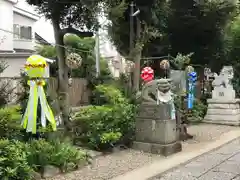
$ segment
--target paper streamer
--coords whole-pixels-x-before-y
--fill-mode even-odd
[[[28,82],[29,87],[30,85],[29,97],[26,109],[21,123],[23,127],[27,132],[31,132],[32,134],[36,134],[37,130],[37,125],[38,113],[37,115],[38,106],[40,103],[41,110],[41,114],[40,119],[42,127],[46,127],[47,125],[47,121],[49,122],[51,126],[53,131],[56,131],[56,122],[52,111],[47,101],[47,100],[43,87],[45,85],[45,81],[42,79],[45,73],[46,61],[44,57],[37,55],[33,55],[28,58],[26,63],[25,66],[25,70],[30,79]]]
[[[188,109],[192,109],[193,108],[194,98],[195,100],[194,93],[195,87],[197,78],[197,74],[196,72],[192,72],[188,74],[188,78],[189,76],[188,81]]]

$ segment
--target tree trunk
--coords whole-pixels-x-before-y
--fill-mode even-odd
[[[140,42],[141,26],[140,21],[137,17],[137,28],[136,37],[137,39],[133,55],[133,57],[135,65],[133,73],[133,89],[135,93],[139,91],[140,81],[140,65],[142,49],[142,44]]]
[[[65,133],[66,132],[70,131],[71,128],[69,118],[70,109],[69,106],[68,84],[68,66],[66,65],[65,56],[65,51],[63,39],[63,34],[61,33],[61,29],[57,20],[52,19],[53,27],[54,31],[54,35],[56,43],[56,50],[58,61],[58,87],[57,92],[58,90],[59,104],[62,115],[62,119],[64,124]]]
[[[134,92],[138,92],[140,87],[140,66],[141,54],[141,50],[137,49],[136,48],[136,53],[134,57],[135,67],[133,73],[133,88]]]

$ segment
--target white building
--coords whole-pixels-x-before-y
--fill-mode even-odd
[[[23,67],[27,57],[28,57],[34,52],[35,42],[35,33],[33,27],[36,22],[40,17],[34,11],[33,7],[29,6],[25,1],[17,0],[0,0],[0,60],[6,62],[8,66],[5,70],[1,75],[3,77],[15,77],[20,76],[20,72]]]
[[[99,30],[100,37],[100,53],[103,58],[107,60],[109,68],[113,76],[117,78],[118,77],[119,77],[121,73],[125,73],[126,71],[126,61],[118,52],[115,47],[111,42],[109,38],[108,32],[106,28],[106,25],[111,22],[103,15],[101,16],[99,16],[99,21],[102,26]]]
[[[51,23],[47,22],[44,18],[40,18],[40,16],[36,13],[34,8],[26,3],[25,0],[0,0],[0,61],[4,61],[8,64],[8,68],[0,75],[2,77],[19,77],[21,70],[22,69],[27,57],[28,57],[34,52],[34,48],[36,44],[35,39],[38,39],[38,36],[36,37],[34,36],[38,35],[44,38],[49,42],[54,43],[54,38],[53,31]],[[103,27],[100,31],[100,52],[103,57],[108,61],[109,67],[112,73],[116,77],[118,77],[120,73],[125,73],[125,60],[118,53],[108,38],[107,32]],[[106,20],[103,18],[101,23]],[[37,33],[36,35],[35,30]]]

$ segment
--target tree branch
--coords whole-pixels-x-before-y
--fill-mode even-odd
[[[60,34],[61,32],[62,37],[63,36],[68,33],[74,34],[82,38],[83,37],[92,37],[93,36],[93,32],[83,32],[71,27],[67,27],[69,28],[65,28],[61,29]]]

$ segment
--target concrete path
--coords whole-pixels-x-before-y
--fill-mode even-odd
[[[174,169],[161,175],[151,178],[151,180],[240,180],[240,138],[239,138],[223,146],[218,149],[203,155],[197,158],[192,160],[186,164],[181,165]]]
[[[213,168],[222,162],[226,160],[235,154],[240,150],[239,142],[240,136],[240,129],[234,130],[227,133],[222,134],[219,138],[215,139],[214,141],[196,144],[192,146],[183,147],[183,151],[170,156],[163,159],[157,160],[151,164],[145,165],[142,167],[121,175],[111,179],[112,180],[128,180],[132,179],[143,180],[148,180],[159,175],[168,171],[176,167],[180,167],[173,172],[174,170],[170,173],[165,174],[165,179],[164,176],[155,178],[155,180],[184,180],[192,178],[195,179],[200,176],[193,176],[191,173],[191,168],[195,170],[195,172],[200,172],[202,167],[204,170],[200,173],[206,173],[209,169]],[[183,168],[187,162],[194,161],[198,158],[197,164],[192,163],[193,165],[190,164],[188,168]],[[201,160],[205,156],[206,161]],[[211,167],[206,168],[207,165]],[[210,152],[216,150],[216,152]],[[239,162],[240,160],[240,154],[239,156]],[[216,149],[221,148],[217,151]],[[210,179],[207,178],[207,180],[212,180]],[[184,171],[179,171],[182,169]],[[205,167],[204,164],[207,164]],[[173,174],[176,173],[176,176]],[[225,179],[219,178],[223,180]],[[220,153],[221,150],[223,151]],[[173,178],[170,177],[173,176]]]

